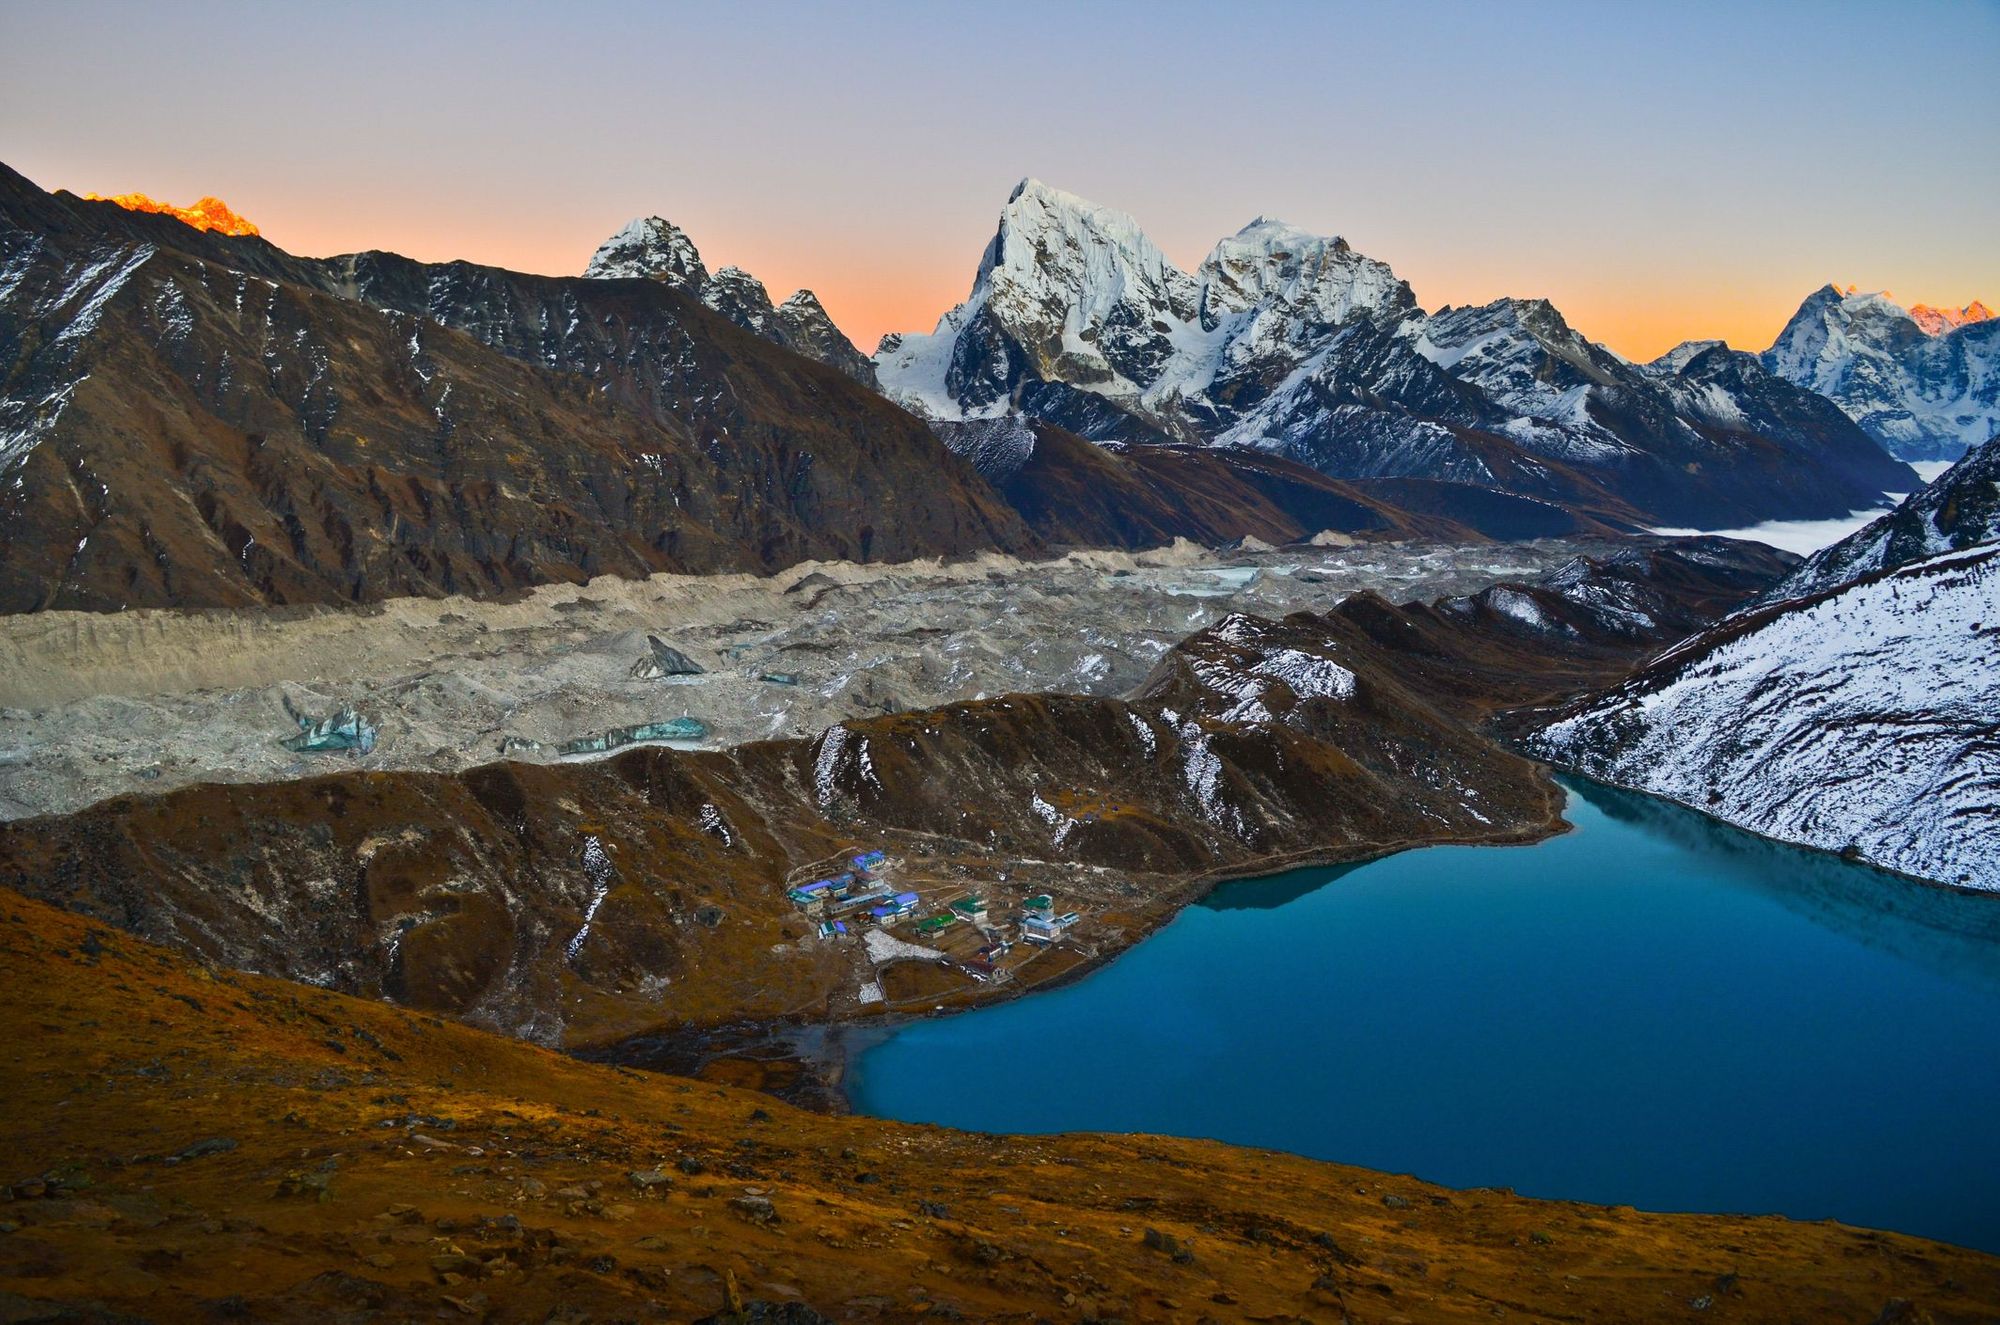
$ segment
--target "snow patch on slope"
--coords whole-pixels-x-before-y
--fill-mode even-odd
[[[1630,681],[1530,738],[1536,752],[1594,777],[1674,799],[1769,837],[1834,851],[1851,849],[1867,860],[1935,881],[2000,890],[2000,573],[2000,545],[1932,557],[1796,605],[1754,624],[1738,619],[1677,648]]]

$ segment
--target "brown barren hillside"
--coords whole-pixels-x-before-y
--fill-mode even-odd
[[[1368,856],[1432,842],[1520,843],[1560,830],[1562,797],[1543,769],[1504,749],[1480,728],[1493,709],[1549,702],[1620,675],[1634,660],[1771,582],[1782,562],[1723,543],[1698,542],[1569,563],[1546,587],[1502,588],[1426,606],[1354,594],[1331,612],[1266,619],[1234,613],[1170,649],[1133,696],[1006,695],[839,722],[813,740],[759,741],[707,753],[643,747],[587,763],[497,763],[455,772],[353,770],[263,784],[191,785],[161,794],[116,796],[73,814],[0,823],[0,883],[217,962],[394,1001],[551,1044],[591,1046],[664,1029],[711,1030],[744,1022],[831,1021],[1001,997],[1062,979],[1135,943],[1221,878]],[[1041,892],[1060,897],[1082,922],[1047,950],[1026,943],[986,970],[970,924],[894,959],[865,945],[860,909],[849,933],[825,935],[785,888],[840,873],[856,850],[889,852],[886,886],[936,911],[977,890],[1004,916]],[[1548,626],[1522,623],[1521,601]]]
[[[1413,511],[1271,456],[1135,446],[1115,456],[1053,426],[1023,471],[981,476],[917,419],[844,374],[741,327],[665,281],[543,277],[461,262],[426,264],[385,252],[298,259],[259,237],[185,225],[172,214],[48,193],[0,165],[0,512],[0,612],[366,603],[404,595],[506,597],[531,586],[658,572],[770,571],[817,558],[886,562],[998,552],[1041,556],[1051,544],[1151,548],[1184,536],[1215,544],[1251,536],[1278,543],[1331,530],[1373,536],[1533,538],[1631,522],[1455,484],[1412,485]]]
[[[500,596],[529,585],[658,571],[768,570],[814,557],[888,561],[1040,547],[1002,502],[918,421],[837,372],[770,345],[663,285],[528,277],[460,264],[432,268],[379,255],[338,266],[291,258],[257,237],[223,237],[156,215],[46,193],[0,165],[0,498],[0,611],[366,602],[405,594]],[[356,295],[363,266],[377,304]],[[469,304],[446,308],[447,280]]]
[[[1412,1179],[1209,1143],[1146,1136],[1007,1138],[812,1114],[730,1088],[587,1064],[445,1020],[272,979],[214,971],[91,921],[0,892],[1,1027],[11,1048],[0,1197],[0,1319],[29,1320],[886,1320],[1757,1321],[1990,1320],[2000,1305],[2000,1259],[1914,1238],[1782,1219],[1665,1215],[1438,1188]]]
[[[1637,513],[1609,502],[1571,508],[1489,488],[1428,479],[1338,480],[1266,451],[1166,443],[1092,442],[1043,419],[1003,418],[932,425],[945,444],[972,464],[1038,536],[1051,545],[1142,548],[1185,537],[1213,546],[1251,537],[1275,545],[1310,539],[1326,530],[1372,537],[1421,537],[1463,542],[1564,536],[1637,527]]]

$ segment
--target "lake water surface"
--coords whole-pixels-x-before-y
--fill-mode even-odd
[[[1570,780],[1573,832],[1529,848],[1424,848],[1358,866],[1308,870],[1226,885],[1121,958],[1077,984],[975,1012],[905,1025],[856,1060],[847,1085],[859,1112],[1003,1132],[1140,1131],[1209,1137],[1406,1173],[1453,1186],[1511,1186],[1524,1194],[1681,1211],[1774,1212],[1912,1232],[2000,1252],[2000,898],[1951,892],[1762,840],[1657,800]]]

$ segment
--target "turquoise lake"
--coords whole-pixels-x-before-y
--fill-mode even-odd
[[[856,1058],[847,1086],[857,1112],[1001,1132],[1135,1131],[1209,1137],[1382,1169],[1454,1186],[1509,1186],[1527,1195],[1682,1211],[1777,1213],[1916,1233],[2000,1253],[2000,896],[1955,893],[1760,839],[1657,800],[1569,780],[1571,833],[1528,848],[1427,847],[1357,866],[1306,870],[1225,885],[1130,952],[1076,984],[977,1012],[904,1025]]]

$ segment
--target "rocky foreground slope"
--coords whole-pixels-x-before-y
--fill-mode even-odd
[[[0,882],[213,960],[452,1014],[547,1043],[594,1044],[662,1026],[698,1027],[799,1017],[826,1020],[999,996],[1046,982],[1135,942],[1215,879],[1298,862],[1348,859],[1425,841],[1525,841],[1557,828],[1562,797],[1541,769],[1485,736],[1481,723],[1494,709],[1553,701],[1620,676],[1638,657],[1763,588],[1786,562],[1749,545],[1694,540],[1564,567],[1546,581],[1402,608],[1361,593],[1330,612],[1266,619],[1235,613],[1170,650],[1131,698],[1018,694],[842,722],[812,740],[758,742],[708,754],[646,748],[587,764],[496,764],[455,773],[343,773],[267,785],[196,786],[157,796],[121,796],[70,816],[20,820],[0,827]],[[891,851],[896,882],[939,905],[976,889],[999,910],[1046,891],[1088,916],[1071,941],[1007,966],[1005,981],[976,980],[965,961],[820,935],[783,889],[870,845]]]
[[[13,1049],[0,1136],[0,1313],[12,1321],[238,1320],[757,1321],[1345,1319],[1360,1322],[1520,1319],[1982,1321],[2000,1304],[2000,1260],[1917,1238],[1773,1218],[1664,1215],[1449,1189],[1353,1168],[1167,1137],[995,1137],[802,1112],[746,1091],[588,1064],[381,1003],[209,968],[82,918],[0,892],[0,1034]]]
[[[1008,198],[968,299],[945,315],[933,333],[886,337],[874,358],[882,389],[932,419],[987,419],[1025,413],[1094,440],[1201,442],[1269,451],[1339,478],[1419,478],[1479,485],[1615,518],[1714,528],[1780,517],[1837,516],[1916,486],[1912,475],[1827,401],[1729,350],[1639,367],[1578,335],[1546,301],[1503,299],[1482,307],[1423,312],[1408,284],[1346,243],[1262,217],[1219,243],[1194,273],[1177,269],[1130,217],[1029,179]]]
[[[1959,886],[2000,890],[2000,626],[2000,544],[1987,544],[1910,562],[1825,592],[1739,615],[1671,651],[1614,688],[1567,711],[1528,741],[1531,751],[1603,780],[1672,798],[1755,832],[1864,859],[1899,871]]]

